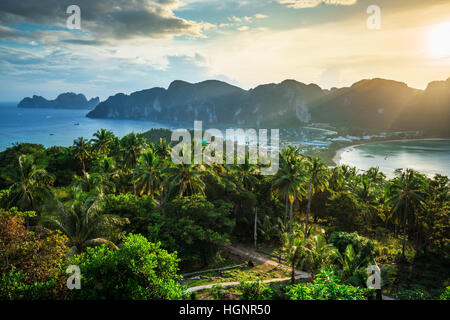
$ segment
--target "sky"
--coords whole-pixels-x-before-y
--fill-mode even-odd
[[[198,82],[210,79],[217,79],[248,89],[267,83],[278,83],[288,78],[307,83],[315,83],[324,88],[348,86],[362,79],[383,78],[406,82],[411,87],[423,89],[432,81],[450,78],[450,0],[208,0],[0,0],[0,101],[20,101],[24,96],[41,95],[52,100],[62,92],[84,93],[88,98],[99,96],[102,100],[119,92],[128,93],[153,87],[168,87],[173,80]],[[66,10],[71,4],[80,7],[80,29],[70,29],[67,22],[74,13]]]

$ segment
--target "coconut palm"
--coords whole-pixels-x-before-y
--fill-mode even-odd
[[[309,270],[313,275],[320,271],[320,269],[331,264],[338,255],[338,250],[330,244],[328,244],[324,236],[320,235],[315,235],[311,240],[311,241],[308,245],[307,254],[307,258]]]
[[[346,248],[344,253],[337,253],[337,259],[341,267],[342,276],[343,280],[344,280],[354,275],[359,268],[364,267],[362,260],[356,252],[351,244],[348,244]]]
[[[152,149],[150,149],[143,153],[137,162],[137,166],[133,172],[133,181],[135,185],[136,190],[139,195],[147,195],[152,196],[158,190],[161,183],[161,168],[162,162]]]
[[[64,206],[60,203],[53,212],[46,214],[42,217],[41,223],[46,226],[57,229],[64,233],[69,239],[71,245],[76,247],[78,252],[82,252],[86,247],[100,245],[104,244],[113,249],[117,249],[117,246],[111,241],[114,237],[118,238],[120,234],[119,227],[129,223],[128,219],[112,215],[107,215],[102,213],[102,203],[101,198],[93,194],[89,196],[82,193],[77,193],[72,204]]]
[[[307,236],[307,232],[309,219],[309,214],[311,209],[312,197],[317,191],[324,191],[324,190],[328,184],[328,167],[320,159],[316,158],[312,158],[305,162],[306,170],[309,179],[308,186],[308,196],[307,209],[305,219],[305,237]]]
[[[333,191],[340,192],[345,190],[346,186],[344,174],[342,169],[340,166],[332,169],[329,181],[329,186]]]
[[[284,195],[286,199],[286,209],[288,201],[289,203],[290,220],[289,227],[289,232],[292,232],[293,210],[294,202],[299,196],[302,184],[304,183],[303,173],[301,169],[301,161],[300,161],[297,153],[291,149],[287,149],[285,153],[281,155],[280,160],[280,167],[277,173],[274,178],[273,182],[273,186],[275,190]],[[286,222],[286,211],[285,213],[285,224]]]
[[[159,143],[154,145],[154,149],[157,156],[158,155],[160,158],[165,160],[169,158],[171,154],[171,147],[170,143],[167,142],[165,138],[160,138]]]
[[[108,154],[110,150],[109,147],[112,142],[113,142],[114,138],[114,134],[110,131],[103,128],[93,134],[93,139],[90,140],[92,141],[95,151],[99,154]]]
[[[202,176],[204,172],[203,167],[196,165],[186,164],[182,164],[174,165],[169,166],[164,170],[165,182],[168,186],[169,194],[174,195],[180,197],[188,195],[193,195],[197,193],[204,194],[206,186],[202,179]]]
[[[383,183],[386,178],[386,175],[379,170],[379,167],[371,167],[366,171],[364,175],[366,176],[372,181],[377,184],[379,184]]]
[[[391,217],[395,222],[403,227],[403,235],[402,258],[405,259],[406,230],[408,222],[413,217],[414,213],[413,211],[414,207],[421,207],[424,203],[425,191],[427,187],[425,177],[412,169],[407,169],[405,170],[396,170],[396,176],[389,187],[389,197],[387,201],[388,204],[392,205],[391,213]]]
[[[258,168],[256,165],[250,164],[248,158],[246,158],[243,164],[237,166],[237,176],[238,180],[245,190],[249,191],[256,195],[256,188],[258,185],[259,180],[258,177]],[[254,246],[257,247],[257,236],[258,214],[258,206],[254,206]]]
[[[20,155],[18,159],[18,165],[9,174],[9,179],[13,182],[10,188],[10,192],[6,199],[9,207],[16,206],[23,210],[37,210],[40,203],[49,199],[53,196],[49,187],[53,180],[46,170],[36,165],[32,155]]]
[[[96,164],[95,162],[94,172],[100,175],[102,179],[99,179],[99,182],[102,186],[104,190],[112,192],[116,192],[116,185],[120,178],[120,169],[119,171],[113,157],[102,156],[96,160]]]
[[[80,137],[75,140],[73,145],[74,155],[77,160],[80,161],[83,171],[84,173],[86,170],[86,162],[91,156],[91,146],[88,140],[83,138],[84,137]]]
[[[302,269],[306,259],[304,245],[306,241],[293,232],[291,230],[289,233],[285,233],[282,237],[283,245],[283,250],[286,256],[288,262],[291,268],[291,282],[294,283],[295,281],[295,272],[296,268]]]
[[[123,152],[123,156],[125,167],[129,169],[134,169],[140,156],[145,150],[146,144],[143,136],[139,134],[134,134],[136,133],[132,132],[121,139],[121,144]]]

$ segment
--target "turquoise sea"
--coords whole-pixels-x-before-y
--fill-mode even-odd
[[[77,137],[91,138],[93,133],[102,128],[110,130],[116,135],[120,137],[133,131],[137,133],[147,131],[153,128],[161,128],[176,129],[180,128],[193,129],[193,123],[171,122],[157,122],[146,120],[91,119],[85,117],[89,110],[44,109],[46,108],[33,109],[17,108],[17,103],[0,103],[0,152],[16,142],[40,143],[47,147],[56,145],[65,146],[70,146]],[[280,138],[282,146],[288,144],[307,147],[314,146],[325,146],[330,143],[323,140],[334,131],[306,127],[296,129],[280,129]],[[231,126],[219,125],[216,127],[223,132]]]
[[[132,131],[136,132],[144,132],[154,128],[168,128],[172,129],[176,128],[175,124],[163,123],[158,123],[150,121],[130,120],[94,119],[86,118],[87,110],[38,109],[32,109],[16,108],[17,104],[11,103],[2,103],[0,106],[0,151],[5,149],[15,142],[25,142],[42,144],[46,147],[57,145],[68,146],[72,144],[74,139],[80,136],[90,139],[93,133],[102,128],[110,130],[118,136],[122,136]]]
[[[450,140],[411,140],[409,141],[397,141],[378,143],[374,143],[348,148],[341,154],[341,159],[340,164],[345,164],[357,167],[361,171],[378,166],[389,178],[393,177],[395,169],[402,168],[411,168],[426,174],[430,177],[438,173],[443,175],[450,176]]]

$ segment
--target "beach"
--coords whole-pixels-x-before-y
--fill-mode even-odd
[[[380,143],[400,142],[421,141],[439,141],[448,140],[450,139],[440,138],[422,138],[420,139],[400,139],[388,140],[374,141],[365,143],[361,143],[348,146],[338,149],[335,154],[332,160],[336,165],[337,166],[341,165],[342,154],[348,150],[364,145]]]

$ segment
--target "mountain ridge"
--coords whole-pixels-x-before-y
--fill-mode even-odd
[[[430,82],[425,90],[415,89],[402,82],[378,78],[361,80],[348,87],[324,89],[313,83],[307,84],[291,79],[276,83],[261,84],[252,89],[246,90],[219,80],[210,80],[194,83],[178,80],[173,81],[167,89],[157,87],[134,92],[129,95],[119,93],[99,103],[87,116],[93,118],[135,119],[175,121],[187,121],[200,120],[208,124],[232,124],[245,126],[296,127],[307,124],[321,122],[340,127],[355,127],[379,130],[414,130],[449,137],[450,79]]]

